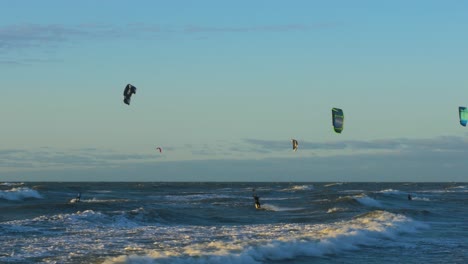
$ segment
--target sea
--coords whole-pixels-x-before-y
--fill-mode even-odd
[[[246,182],[226,183],[204,182],[0,182],[0,263],[220,263],[224,264],[251,263],[468,263],[468,183],[436,183],[312,182],[308,183]],[[254,207],[253,193],[260,197],[261,210]],[[79,203],[74,200],[79,192],[81,196]]]

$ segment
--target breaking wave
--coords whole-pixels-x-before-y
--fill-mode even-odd
[[[216,229],[209,229],[207,236],[215,239],[198,241],[175,247],[171,247],[158,244],[161,249],[157,250],[147,250],[145,255],[125,255],[107,259],[104,264],[121,263],[222,263],[266,263],[274,261],[286,261],[300,257],[319,257],[336,254],[351,250],[358,250],[365,246],[373,245],[383,240],[397,240],[398,235],[402,233],[413,233],[426,226],[402,215],[381,211],[374,211],[347,221],[342,221],[331,224],[305,225],[294,224],[253,226]],[[216,239],[221,236],[233,238],[227,240]],[[239,235],[252,233],[246,237]],[[256,237],[252,234],[261,234]]]
[[[36,191],[26,187],[21,187],[17,188],[13,188],[9,190],[1,191],[0,192],[0,199],[4,199],[12,201],[18,201],[30,198],[42,199],[43,197]]]
[[[361,194],[352,196],[339,197],[337,200],[338,202],[343,201],[343,202],[350,201],[357,201],[359,204],[370,207],[382,207],[382,205],[379,201],[372,198],[364,194]]]

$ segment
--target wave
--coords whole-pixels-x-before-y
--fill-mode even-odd
[[[378,201],[365,195],[358,195],[353,197],[355,199],[360,203],[366,206],[373,207],[382,207],[382,204]]]
[[[202,201],[206,200],[223,199],[230,199],[239,198],[238,196],[221,194],[203,193],[205,194],[197,194],[177,195],[165,195],[163,198],[167,200],[174,201]],[[250,193],[243,198],[246,198],[251,199]]]
[[[304,208],[285,207],[281,207],[269,204],[262,204],[261,207],[262,209],[270,211],[275,211],[279,212],[286,211],[293,211],[304,210]]]
[[[336,183],[332,183],[324,185],[324,187],[330,187],[340,185],[338,186],[345,184],[342,182],[338,182]]]
[[[342,190],[344,191],[339,191],[339,193],[347,193],[345,194],[349,193],[351,194],[354,193],[362,193],[366,191],[362,190]]]
[[[2,182],[4,183],[0,183],[0,186],[21,186],[25,184],[21,182]]]
[[[42,226],[50,223],[53,228],[58,228],[60,225],[68,227],[72,226],[77,227],[82,227],[83,229],[106,225],[117,228],[136,227],[139,225],[124,216],[126,215],[121,214],[109,216],[100,212],[96,212],[92,210],[86,210],[84,211],[78,211],[75,213],[66,214],[46,215],[39,216],[32,219],[16,220],[1,223],[5,229],[7,224],[11,229],[24,228],[34,229],[36,225]]]
[[[336,200],[339,202],[344,201],[344,202],[349,201],[357,201],[359,204],[370,207],[382,207],[382,205],[379,201],[367,196],[368,195],[363,194],[359,194],[359,195],[350,196],[340,197]]]
[[[347,211],[347,209],[346,208],[338,207],[334,207],[327,210],[328,215],[329,214],[334,213]]]
[[[458,192],[468,192],[468,187],[463,185],[461,186],[457,186],[445,188],[449,191]]]
[[[432,200],[426,197],[414,197],[413,195],[412,200],[421,201],[430,201]]]
[[[387,194],[396,195],[405,195],[409,194],[407,192],[403,192],[398,190],[390,189],[386,189],[384,190],[378,191],[377,193]]]
[[[30,198],[42,199],[43,197],[36,191],[26,187],[20,187],[18,188],[13,188],[10,190],[0,191],[0,199],[4,199],[12,201],[19,201]]]
[[[282,190],[284,191],[307,191],[314,190],[314,186],[312,185],[297,185],[284,189]]]
[[[117,203],[128,202],[131,200],[125,199],[99,199],[93,198],[91,199],[80,199],[80,202],[83,203]],[[74,200],[76,199],[71,199]]]
[[[152,249],[144,251],[146,255],[125,255],[109,258],[103,262],[106,264],[119,263],[219,263],[263,263],[288,261],[301,257],[320,257],[338,254],[351,250],[359,250],[364,247],[380,244],[384,241],[392,240],[394,244],[399,242],[398,236],[405,233],[415,233],[426,226],[405,216],[382,211],[373,211],[350,220],[327,224],[306,225],[294,224],[261,225],[242,227],[204,229],[206,233],[205,239],[199,241],[195,239],[188,243],[173,245],[157,244],[160,249],[156,250]],[[223,237],[228,239],[216,239],[216,237]],[[201,227],[199,232],[203,232]]]

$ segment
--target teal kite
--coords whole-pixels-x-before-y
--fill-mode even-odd
[[[459,112],[460,124],[465,127],[466,127],[468,120],[468,111],[466,107],[461,107],[460,105],[459,110]]]

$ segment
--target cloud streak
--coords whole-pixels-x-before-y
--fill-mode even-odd
[[[454,152],[462,152],[468,150],[468,142],[461,137],[447,136],[428,139],[409,139],[405,138],[395,139],[379,140],[365,141],[353,140],[333,142],[313,142],[303,141],[299,142],[299,146],[300,150],[326,151],[327,150],[350,150],[354,151],[375,150],[398,151],[431,151]],[[250,151],[253,150],[260,153],[280,151],[290,147],[290,142],[286,141],[282,141],[255,139],[244,139],[244,142],[251,146]]]
[[[47,169],[48,168],[69,168],[78,167],[82,168],[105,167],[111,167],[123,163],[135,163],[147,161],[155,161],[153,160],[159,156],[136,154],[124,154],[111,151],[102,151],[90,149],[80,149],[65,151],[46,148],[42,148],[38,150],[12,149],[4,150],[0,150],[0,168],[20,169],[25,168]]]
[[[64,43],[75,41],[79,41],[93,39],[111,39],[142,36],[152,36],[166,34],[189,34],[212,33],[245,33],[274,32],[278,33],[285,32],[294,32],[314,30],[320,28],[325,28],[335,26],[332,24],[323,24],[311,25],[297,24],[275,25],[235,27],[224,27],[208,26],[190,25],[183,27],[177,27],[134,23],[122,26],[99,24],[64,25],[58,24],[33,24],[24,24],[6,25],[0,28],[0,50],[8,51],[31,48],[55,47]]]
[[[302,142],[300,152],[333,151],[333,155],[291,155],[277,150],[290,150],[289,142],[252,139],[247,139],[242,143],[219,142],[214,145],[204,145],[200,146],[186,145],[180,148],[173,148],[173,152],[184,151],[192,152],[193,157],[182,160],[161,159],[161,155],[126,153],[88,148],[69,150],[58,150],[50,148],[43,148],[36,150],[8,149],[0,150],[0,169],[5,179],[33,180],[37,177],[45,177],[49,180],[60,179],[66,174],[68,180],[90,180],[94,179],[120,181],[130,180],[185,181],[198,180],[215,181],[354,181],[466,181],[466,158],[468,154],[468,142],[462,137],[439,137],[430,139],[397,139],[362,141],[346,141],[325,143],[315,142]],[[352,150],[351,154],[340,150]],[[192,179],[192,175],[197,175],[197,179]]]
[[[20,171],[6,173],[2,173],[2,179],[8,181],[31,181],[44,180],[51,181],[58,180],[63,181],[65,175],[67,181],[127,181],[261,181],[291,181],[312,182],[323,181],[327,182],[334,181],[422,181],[426,182],[457,181],[466,181],[466,155],[454,152],[445,153],[441,152],[408,152],[399,154],[392,153],[372,154],[340,155],[324,157],[268,158],[263,159],[221,160],[194,160],[130,163],[121,163],[115,167],[73,168],[65,170],[37,170],[24,173]]]
[[[311,25],[301,24],[268,25],[252,26],[212,26],[194,25],[178,26],[137,23],[133,23],[125,25],[93,24],[80,24],[76,25],[54,24],[43,24],[25,23],[0,26],[0,52],[3,56],[0,60],[0,65],[9,66],[25,66],[40,63],[47,63],[61,61],[59,60],[52,60],[48,57],[40,59],[28,59],[22,58],[34,52],[54,52],[62,47],[84,43],[88,41],[104,41],[149,39],[160,38],[170,38],[174,36],[204,36],[211,35],[215,36],[221,34],[250,34],[267,33],[278,34],[292,32],[303,32],[332,27],[337,26],[332,23],[327,23]],[[35,53],[34,58],[43,57]]]
[[[289,32],[308,31],[323,28],[327,28],[335,26],[335,24],[330,23],[328,24],[319,24],[311,26],[310,25],[300,24],[275,25],[259,26],[237,27],[211,27],[191,25],[184,28],[184,33],[243,33],[247,33],[254,32],[252,33],[267,32]]]
[[[48,46],[55,46],[61,43],[74,40],[90,38],[115,38],[120,36],[124,33],[123,29],[111,26],[101,25],[85,25],[71,26],[56,24],[43,25],[39,24],[17,24],[0,27],[0,49],[5,50],[13,50],[29,48],[36,48]]]

